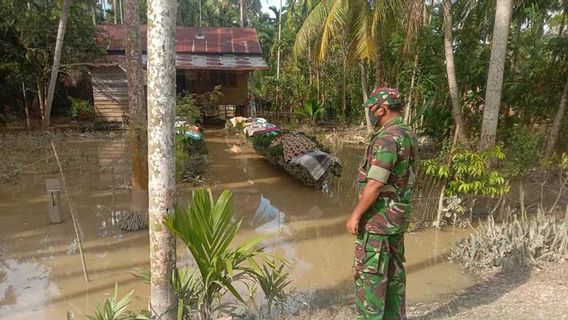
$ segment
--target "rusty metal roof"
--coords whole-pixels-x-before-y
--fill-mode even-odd
[[[261,55],[243,54],[236,55],[234,54],[202,54],[180,53],[176,53],[176,69],[195,70],[239,71],[248,71],[268,69],[268,67]],[[124,64],[126,59],[124,54],[109,54],[103,60],[99,60],[99,63],[108,63],[118,65]],[[147,56],[144,52],[142,56],[142,61],[145,66],[147,62]]]
[[[220,54],[262,54],[255,28],[208,27],[199,28],[193,27],[186,27],[178,26],[176,30],[176,53],[183,53]],[[125,51],[126,28],[125,25],[114,24],[98,25],[99,33],[98,35],[100,40],[109,53],[114,52],[121,52]],[[142,25],[140,29],[142,49],[145,53],[147,44],[147,29],[146,25]]]

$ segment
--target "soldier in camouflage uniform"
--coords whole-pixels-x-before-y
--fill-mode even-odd
[[[355,246],[354,273],[356,289],[356,299],[357,319],[406,319],[405,308],[405,297],[406,277],[404,269],[404,236],[411,214],[411,196],[415,176],[416,152],[416,139],[407,126],[403,124],[401,117],[402,102],[398,90],[390,88],[375,88],[365,105],[374,126],[381,129],[372,134],[357,178],[359,185],[359,199],[346,225],[348,232],[357,236]]]

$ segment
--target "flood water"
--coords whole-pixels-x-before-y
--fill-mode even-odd
[[[132,310],[146,307],[149,288],[131,275],[135,269],[149,267],[147,231],[123,233],[116,225],[111,212],[128,206],[129,166],[127,144],[122,137],[103,139],[70,139],[58,142],[58,147],[73,151],[84,164],[68,171],[62,158],[69,195],[82,233],[86,264],[90,281],[85,283],[78,248],[68,207],[64,205],[65,222],[51,226],[48,220],[45,178],[57,178],[57,174],[21,174],[7,183],[0,184],[0,319],[64,319],[68,310],[80,317],[94,309],[94,304],[101,301],[118,284],[120,296],[134,289]],[[273,167],[238,137],[228,136],[221,130],[209,130],[206,135],[210,165],[209,185],[216,194],[225,189],[233,191],[237,215],[243,220],[239,240],[261,235],[267,251],[286,258],[291,262],[291,287],[315,293],[321,297],[345,296],[347,302],[352,292],[351,268],[354,238],[345,232],[344,224],[355,201],[354,177],[362,151],[360,147],[344,146],[335,151],[345,167],[342,179],[331,179],[322,192],[305,186],[277,168]],[[446,256],[454,241],[469,234],[467,230],[449,229],[440,231],[426,230],[406,234],[406,250],[409,303],[428,302],[474,284],[476,279],[462,272],[459,266],[448,263]],[[178,202],[185,206],[193,188],[182,184],[178,189]],[[189,255],[178,244],[179,263],[186,263]]]

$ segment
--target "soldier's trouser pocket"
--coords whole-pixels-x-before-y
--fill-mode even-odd
[[[384,235],[380,235],[364,232],[357,237],[355,248],[354,270],[356,277],[362,273],[373,274],[373,275],[382,274],[384,275],[387,269],[388,265],[389,246],[388,241],[388,236]]]
[[[356,295],[355,300],[357,312],[357,319],[363,319],[382,320],[385,309],[385,296],[387,291],[388,281],[389,246],[387,236],[372,234],[365,232],[357,238],[355,251],[354,272],[356,291]]]

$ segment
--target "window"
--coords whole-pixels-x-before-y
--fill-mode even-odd
[[[237,76],[236,72],[213,71],[209,73],[209,84],[212,86],[222,85],[224,87],[236,87],[237,85]]]

